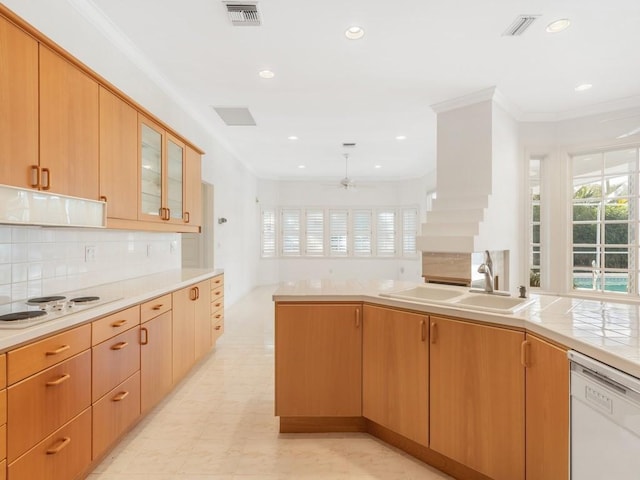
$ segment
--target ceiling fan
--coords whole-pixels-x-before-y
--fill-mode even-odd
[[[355,181],[348,176],[348,163],[349,155],[350,154],[347,153],[343,154],[343,155],[345,159],[345,177],[340,180],[339,183],[339,187],[344,189],[347,190],[351,189],[355,189],[356,185],[355,186]]]

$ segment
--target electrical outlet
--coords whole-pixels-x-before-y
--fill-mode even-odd
[[[85,262],[95,262],[96,247],[94,246],[85,246]]]
[[[169,249],[170,253],[174,253],[176,251],[177,247],[177,241],[173,240],[175,241],[170,241]]]
[[[152,246],[151,244],[147,244],[146,247],[146,253],[147,257],[151,257],[152,250]]]

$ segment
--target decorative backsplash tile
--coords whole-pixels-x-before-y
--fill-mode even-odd
[[[176,233],[138,232],[82,228],[60,228],[13,226],[0,225],[0,304],[22,300],[30,297],[63,292],[174,269],[181,267],[181,235]]]

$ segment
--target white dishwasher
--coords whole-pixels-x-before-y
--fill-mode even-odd
[[[640,480],[640,380],[574,351],[569,351],[568,355],[571,362],[571,480]]]

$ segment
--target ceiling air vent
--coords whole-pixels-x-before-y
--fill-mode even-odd
[[[260,14],[257,7],[257,2],[228,2],[224,2],[226,6],[229,18],[234,26],[261,26],[261,21]]]
[[[522,35],[539,16],[540,15],[519,15],[507,29],[503,34],[503,36],[517,36]]]
[[[341,143],[344,148],[352,148],[356,146],[356,143],[350,142]]]
[[[249,109],[245,107],[219,107],[213,106],[214,109],[227,126],[256,126],[256,123]]]

